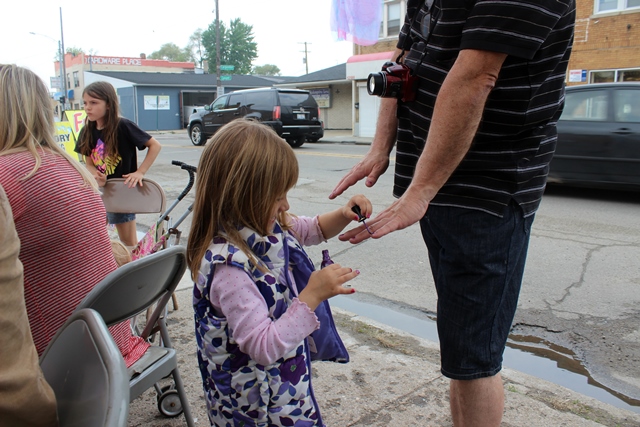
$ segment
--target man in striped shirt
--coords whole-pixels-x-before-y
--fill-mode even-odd
[[[575,15],[575,0],[407,0],[407,15],[397,43],[396,62],[404,63],[418,79],[414,101],[406,102],[392,98],[382,98],[376,132],[370,151],[338,184],[329,197],[333,198],[364,177],[368,186],[373,186],[389,165],[389,155],[397,140],[394,196],[399,199],[368,223],[372,236],[361,226],[339,237],[356,244],[370,237],[377,238],[420,222],[438,295],[438,329],[440,341],[442,373],[452,380],[449,393],[454,426],[499,426],[505,400],[501,378],[502,356],[517,304],[533,218],[543,193],[550,161],[556,146],[556,123],[564,104],[564,81],[572,44]]]

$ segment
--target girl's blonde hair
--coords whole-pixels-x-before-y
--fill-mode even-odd
[[[106,102],[106,111],[104,119],[104,126],[102,130],[103,141],[105,145],[105,156],[112,157],[117,157],[119,154],[118,148],[117,131],[120,118],[118,98],[115,88],[110,83],[102,81],[98,81],[87,85],[83,91],[83,96],[86,95]],[[91,121],[87,118],[85,121],[84,129],[81,133],[78,148],[83,156],[90,156],[92,148],[92,138],[93,132],[97,127],[97,122]]]
[[[130,250],[120,240],[110,239],[111,249],[118,267],[120,267],[132,261],[132,255]]]
[[[224,126],[207,142],[198,165],[192,224],[187,247],[187,261],[192,274],[192,279],[196,280],[202,258],[214,237],[223,236],[230,242],[247,254],[255,265],[263,271],[264,266],[254,257],[237,230],[240,225],[249,228],[264,236],[270,234],[269,224],[277,198],[282,196],[296,184],[299,170],[296,157],[291,147],[270,128],[256,121],[245,119],[238,119]],[[285,229],[288,227],[286,214],[280,213],[278,221]]]
[[[41,157],[37,150],[46,148],[54,154],[59,155],[67,159],[80,174],[85,182],[97,192],[98,187],[95,180],[84,167],[65,152],[55,140],[55,125],[52,104],[47,87],[37,75],[28,69],[11,64],[0,64],[0,156],[27,150],[35,157],[35,164],[33,170],[23,179],[27,179],[37,172],[41,164]]]

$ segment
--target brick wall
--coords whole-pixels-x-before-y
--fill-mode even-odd
[[[640,10],[597,15],[593,15],[594,5],[593,0],[578,0],[577,9],[575,37],[573,52],[569,65],[569,69],[601,70],[627,68],[640,68]]]

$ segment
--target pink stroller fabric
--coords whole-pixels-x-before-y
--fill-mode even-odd
[[[153,224],[148,231],[138,243],[132,251],[132,260],[135,260],[147,255],[152,254],[156,252],[162,248],[166,239],[165,235],[160,236],[160,238],[157,238],[157,224]]]
[[[332,0],[332,5],[330,21],[331,31],[335,33],[338,40],[346,40],[364,46],[368,46],[377,43],[379,36],[382,17],[382,2],[379,0]]]

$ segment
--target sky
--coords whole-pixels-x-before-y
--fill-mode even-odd
[[[55,75],[54,61],[57,57],[58,43],[61,37],[60,12],[62,7],[62,25],[65,48],[76,47],[99,56],[139,57],[141,53],[150,54],[169,41],[181,47],[187,46],[191,34],[198,28],[206,29],[215,19],[215,0],[180,1],[172,0],[109,0],[105,1],[35,0],[19,0],[4,3],[0,8],[3,23],[0,27],[0,63],[14,63],[28,68],[35,72],[49,85],[49,78]],[[304,53],[304,42],[307,42],[308,71],[312,72],[346,62],[352,52],[352,43],[345,41],[338,41],[330,29],[331,0],[318,0],[314,2],[303,0],[218,0],[220,18],[227,26],[232,19],[240,18],[243,23],[253,26],[254,40],[257,44],[258,56],[253,65],[275,64],[279,67],[283,76],[300,76],[305,74]]]

